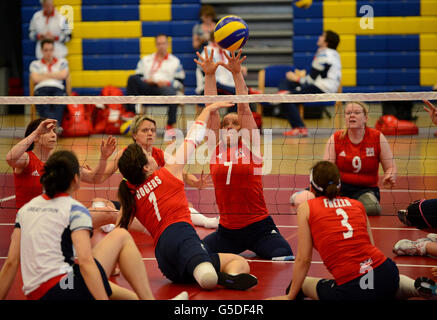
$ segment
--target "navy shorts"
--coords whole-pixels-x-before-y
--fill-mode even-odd
[[[204,243],[200,239],[195,230],[190,224],[184,222],[180,222],[171,225],[164,230],[159,239],[155,249],[155,255],[161,272],[171,281],[177,283],[191,283],[195,282],[193,275],[194,270],[201,262],[211,262],[217,272],[220,272],[220,260],[217,253],[210,253],[207,249]]]
[[[246,250],[252,251],[261,258],[270,260],[274,257],[289,256],[294,254],[289,244],[280,233],[273,220],[269,215],[267,218],[249,225],[243,228],[234,230],[228,229],[220,225],[216,231],[204,238],[204,240],[211,252],[233,253],[238,254]]]
[[[337,285],[334,280],[321,279],[317,284],[317,293],[320,300],[391,300],[395,298],[395,295],[399,287],[399,271],[395,263],[391,259],[387,258],[385,262],[373,270],[373,276],[368,273],[364,279],[364,275],[341,285]]]
[[[73,264],[73,272],[66,276],[68,277],[72,274],[72,279],[71,284],[68,279],[63,281],[64,278],[47,292],[40,300],[95,300],[88,288],[81,274],[79,266],[77,264]],[[106,274],[103,268],[99,262],[95,259],[94,259],[100,272],[103,283],[108,297],[112,296],[112,291]]]
[[[352,199],[357,199],[363,194],[368,192],[372,192],[378,200],[379,203],[380,199],[380,191],[379,187],[365,187],[354,185],[343,183],[342,182],[340,191],[341,195]]]

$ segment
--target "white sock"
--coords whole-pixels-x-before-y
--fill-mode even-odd
[[[399,287],[399,288],[396,294],[396,299],[402,299],[402,300],[411,298],[412,297],[419,297],[421,296],[417,290],[414,285],[414,280],[404,275],[400,274]]]
[[[173,298],[169,300],[189,300],[189,297],[187,292],[185,291],[182,292]]]
[[[196,280],[199,285],[204,289],[211,290],[216,287],[218,280],[218,276],[213,266],[210,262],[203,262],[196,266],[196,267],[193,273],[193,276]]]
[[[194,225],[199,226],[201,226],[207,228],[217,228],[219,222],[217,217],[210,218],[205,216],[196,210],[195,208],[189,207],[189,209],[191,213],[191,219]]]

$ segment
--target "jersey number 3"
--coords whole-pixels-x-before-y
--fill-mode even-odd
[[[148,198],[150,202],[151,203],[153,204],[156,216],[157,216],[158,222],[161,221],[161,217],[160,215],[158,206],[157,201],[156,195],[152,192],[149,194],[149,198]]]
[[[341,215],[343,218],[341,222],[342,225],[348,229],[348,231],[347,232],[343,232],[344,239],[347,239],[352,237],[353,235],[353,230],[352,226],[348,223],[348,216],[346,212],[343,209],[339,208],[335,211],[337,215]]]

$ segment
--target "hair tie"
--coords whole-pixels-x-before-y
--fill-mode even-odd
[[[128,188],[130,193],[134,195],[136,194],[136,186],[130,183],[127,179],[123,177],[122,180],[125,181],[126,184]]]

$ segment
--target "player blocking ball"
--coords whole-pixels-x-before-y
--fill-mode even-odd
[[[218,45],[222,48],[231,52],[236,51],[243,47],[246,43],[248,39],[249,35],[249,31],[248,27],[246,23],[242,18],[237,16],[230,15],[226,16],[219,20],[215,27],[214,32],[214,38]]]

